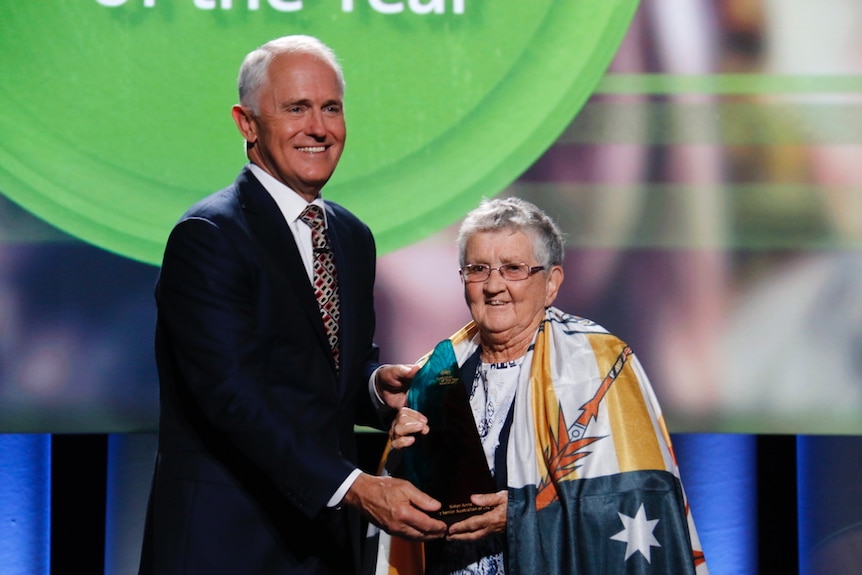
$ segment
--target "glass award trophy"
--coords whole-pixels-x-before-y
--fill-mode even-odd
[[[406,479],[443,504],[437,516],[449,524],[457,522],[471,515],[488,511],[490,507],[478,507],[469,501],[472,494],[497,492],[496,485],[490,472],[476,427],[466,389],[459,377],[459,369],[451,341],[447,339],[439,343],[414,378],[408,393],[407,406],[427,416],[430,432],[426,435],[417,435],[415,444],[406,448],[392,451],[387,466],[392,475]]]

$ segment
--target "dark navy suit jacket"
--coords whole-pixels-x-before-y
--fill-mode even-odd
[[[142,554],[141,573],[220,575],[309,573],[342,575],[359,569],[360,517],[352,508],[330,509],[325,505],[353,469],[357,458],[353,423],[380,426],[367,392],[368,377],[377,364],[377,350],[372,341],[375,325],[373,294],[376,252],[370,229],[342,207],[326,201],[328,231],[336,258],[341,310],[341,371],[335,369],[313,291],[293,237],[273,199],[246,167],[233,185],[197,203],[179,220],[168,240],[156,290],[157,305],[156,352],[160,381],[161,406],[158,454]]]

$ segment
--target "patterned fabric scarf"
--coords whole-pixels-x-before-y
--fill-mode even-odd
[[[511,574],[560,573],[587,575],[622,573],[681,575],[706,575],[708,570],[680,479],[670,439],[657,400],[640,362],[626,344],[595,323],[564,313],[552,307],[548,311],[526,356],[515,397],[514,414],[506,457],[509,497],[507,512],[508,567]],[[376,575],[424,573],[421,546],[378,533]],[[477,328],[472,322],[450,338],[460,366],[478,347]]]

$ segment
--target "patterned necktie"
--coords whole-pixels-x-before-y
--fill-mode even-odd
[[[311,228],[314,258],[313,271],[313,282],[315,293],[336,366],[339,366],[339,356],[338,333],[340,312],[339,307],[339,299],[334,256],[325,233],[325,225],[323,211],[318,205],[309,204],[299,217]]]

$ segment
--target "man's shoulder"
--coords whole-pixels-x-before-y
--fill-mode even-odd
[[[236,185],[232,185],[210,194],[198,200],[187,209],[182,219],[192,217],[215,217],[221,214],[227,214],[234,211],[238,205],[238,197]]]
[[[207,219],[224,217],[233,218],[242,208],[242,190],[250,187],[255,181],[246,168],[244,169],[233,183],[198,200],[188,208],[181,219],[196,218],[203,218]]]

